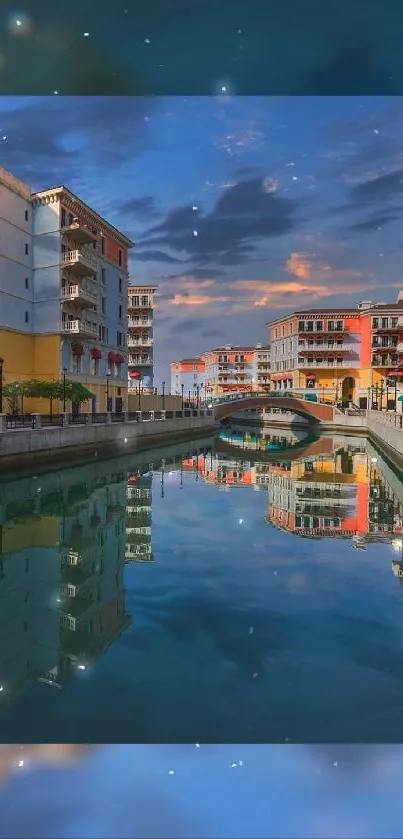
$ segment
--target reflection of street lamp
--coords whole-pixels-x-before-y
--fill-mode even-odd
[[[63,369],[63,413],[67,412],[66,411],[66,377],[67,369],[65,366]]]
[[[4,413],[3,412],[3,371],[4,359],[0,357],[0,414]]]
[[[162,381],[162,410],[164,410],[165,406],[165,381]]]

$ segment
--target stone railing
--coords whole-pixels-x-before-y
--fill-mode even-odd
[[[102,424],[159,421],[196,417],[213,416],[213,411],[209,409],[185,409],[176,411],[171,410],[122,412],[90,413],[75,414],[63,413],[48,415],[36,413],[19,416],[11,416],[4,414],[0,414],[0,433],[6,433],[30,429],[39,430],[45,428],[84,425],[98,425]]]

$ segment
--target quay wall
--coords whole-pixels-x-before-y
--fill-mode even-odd
[[[57,461],[80,462],[83,457],[104,456],[113,451],[118,456],[132,449],[139,450],[153,446],[169,444],[177,441],[193,439],[199,436],[206,436],[209,432],[214,433],[215,423],[214,417],[203,415],[160,420],[150,420],[112,423],[108,424],[71,425],[33,429],[17,429],[0,433],[0,471],[6,470],[12,467],[28,467]]]

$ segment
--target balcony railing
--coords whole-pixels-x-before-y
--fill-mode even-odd
[[[96,240],[96,236],[87,226],[83,225],[78,221],[74,221],[71,225],[64,225],[62,228],[62,234],[64,234],[76,242],[81,245],[90,244],[92,245]]]
[[[143,356],[141,357],[129,357],[129,362],[128,360],[129,367],[130,365],[143,366],[151,366],[152,364],[152,359],[148,356]]]
[[[390,367],[398,363],[398,356],[396,355],[392,356],[388,355],[384,355],[382,356],[373,356],[371,362],[371,366],[376,367]]]
[[[347,361],[336,363],[337,362],[332,363],[324,361],[316,361],[312,363],[309,362],[305,359],[298,359],[298,365],[300,369],[320,369],[324,368],[329,369],[334,369],[351,368],[351,362]]]
[[[298,353],[305,352],[319,351],[330,352],[351,352],[357,349],[356,345],[349,343],[345,343],[338,345],[333,345],[321,343],[314,342],[308,346],[307,345],[301,346],[303,345],[298,346]]]
[[[131,328],[143,328],[141,327],[147,328],[152,326],[153,325],[153,321],[152,320],[147,318],[141,319],[137,319],[129,318],[128,321],[128,327]]]
[[[84,306],[92,306],[96,305],[98,299],[96,294],[83,287],[81,284],[71,285],[62,287],[62,298],[63,302],[69,302],[78,304]]]
[[[97,267],[96,261],[88,252],[76,249],[78,250],[66,251],[62,253],[61,259],[62,269],[71,271],[74,275],[83,276],[93,275],[96,273]]]
[[[68,334],[79,335],[87,335],[93,337],[98,337],[98,330],[96,326],[85,321],[78,319],[70,320],[62,321],[61,331]]]
[[[135,338],[134,337],[129,335],[128,338],[127,343],[128,347],[150,347],[153,345],[153,341],[151,339],[147,339]]]

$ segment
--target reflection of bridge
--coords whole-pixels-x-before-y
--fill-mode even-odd
[[[289,411],[294,414],[303,417],[313,424],[324,422],[333,422],[337,410],[332,405],[310,401],[293,396],[281,397],[268,396],[264,394],[248,394],[243,397],[236,393],[233,397],[222,400],[217,400],[214,405],[214,415],[216,420],[220,421],[240,411],[262,408],[279,408]]]
[[[321,437],[312,441],[308,439],[289,448],[268,451],[251,449],[243,450],[241,446],[227,441],[217,437],[214,442],[214,451],[221,454],[228,455],[232,457],[242,457],[249,462],[257,463],[269,462],[290,461],[334,453],[334,446],[332,437]]]

